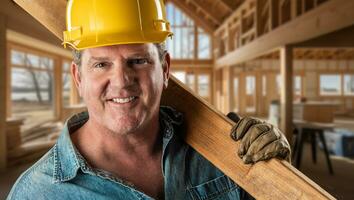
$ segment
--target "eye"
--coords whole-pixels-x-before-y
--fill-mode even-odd
[[[145,58],[141,58],[137,59],[132,59],[128,61],[128,64],[131,65],[141,65],[148,64],[149,62],[149,60]]]
[[[108,64],[110,63],[105,62],[102,62],[94,64],[94,68],[104,68],[110,65]]]

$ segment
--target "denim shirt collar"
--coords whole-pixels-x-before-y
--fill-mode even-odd
[[[88,121],[88,112],[83,112],[73,116],[68,120],[67,120],[55,146],[54,147],[54,182],[61,182],[68,181],[76,177],[78,169],[82,166],[83,162],[78,155],[77,151],[70,137],[70,133],[72,133]]]
[[[88,168],[87,163],[75,147],[70,137],[70,133],[72,133],[82,126],[88,120],[89,116],[87,112],[83,112],[73,116],[66,122],[58,140],[54,148],[54,170],[53,177],[55,183],[68,181],[76,177],[79,169],[81,168],[84,172]],[[176,127],[180,127],[183,123],[183,115],[170,107],[160,106],[160,115],[159,119],[160,125],[160,131],[162,131],[163,143],[163,157],[165,157],[165,150],[176,131]]]

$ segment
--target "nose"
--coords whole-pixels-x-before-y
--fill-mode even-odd
[[[135,75],[134,76],[134,71],[124,64],[113,66],[110,78],[110,82],[111,86],[117,87],[120,88],[124,88],[129,86],[133,84]]]

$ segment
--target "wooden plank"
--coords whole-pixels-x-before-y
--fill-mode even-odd
[[[260,162],[255,165],[244,165],[241,159],[235,155],[235,151],[239,147],[239,143],[235,142],[230,139],[229,132],[234,124],[222,114],[214,109],[205,101],[195,95],[173,77],[171,77],[170,86],[163,92],[162,104],[171,106],[184,113],[186,121],[186,133],[185,138],[186,142],[204,156],[247,191],[256,198],[264,199],[334,199],[333,197],[286,162],[273,159],[267,162]],[[42,1],[24,0],[14,0],[32,14],[36,15],[39,11],[29,9],[28,5],[35,4]],[[52,6],[44,9],[40,12],[47,12],[47,15],[52,15],[50,8],[58,9],[55,5],[57,1],[50,1]],[[55,26],[56,21],[51,21],[52,26]],[[57,29],[63,30],[64,26]],[[62,10],[63,15],[66,12]],[[65,18],[57,18],[61,20]],[[41,21],[44,23],[49,21]],[[57,31],[56,35],[60,35]]]
[[[228,133],[233,124],[220,113],[211,108],[208,103],[196,97],[191,93],[185,91],[186,89],[180,86],[176,80],[170,82],[169,90],[165,91],[163,99],[163,103],[174,107],[184,112],[186,120],[193,123],[187,123],[187,130],[186,141],[194,148],[235,181],[242,187],[257,198],[264,199],[329,199],[333,198],[328,194],[285,161],[279,161],[274,159],[268,162],[261,162],[254,165],[245,165],[236,157],[235,152],[239,144],[230,140]],[[223,134],[214,134],[216,133],[225,133]]]
[[[285,133],[285,134],[290,144],[291,144],[292,136],[293,134],[292,123],[293,111],[292,113],[293,105],[293,52],[292,47],[288,46],[285,46],[281,48],[280,53],[280,71],[282,79],[281,82],[280,105],[281,103],[280,114],[280,120],[281,118],[280,125],[281,130]]]
[[[332,0],[322,4],[322,5],[306,13],[268,33],[256,39],[252,42],[216,60],[217,67],[228,65],[232,65],[246,61],[257,57],[265,53],[285,45],[297,43],[321,36],[328,33],[353,25],[354,17],[354,1],[342,0]],[[294,30],[302,30],[295,32],[294,34]]]
[[[7,73],[6,60],[7,62],[6,52],[7,48],[6,47],[6,20],[4,16],[0,14],[0,96],[3,98],[0,98],[0,171],[4,171],[6,168],[7,156],[6,158],[7,153],[6,140],[6,117],[7,119],[6,112],[6,103],[7,99],[2,97],[7,97],[7,86],[6,79]]]

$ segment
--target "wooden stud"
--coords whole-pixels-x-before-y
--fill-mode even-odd
[[[298,0],[292,0],[290,1],[291,7],[291,19],[295,19],[297,16],[297,10]]]
[[[63,86],[62,82],[63,70],[62,71],[63,63],[63,59],[59,58],[55,58],[57,59],[54,59],[54,83],[55,91],[54,89],[55,94],[54,98],[55,112],[54,110],[55,118],[58,120],[60,120],[62,116],[63,104]]]
[[[6,80],[7,85],[6,90],[6,110],[6,114],[7,118],[10,118],[12,115],[12,107],[11,90],[11,84],[10,84],[12,81],[11,70],[12,72],[11,59],[11,48],[9,44],[9,42],[7,42],[6,45],[6,53],[7,51],[6,60],[6,73],[7,71]]]
[[[240,108],[239,111],[241,115],[244,115],[246,112],[246,98],[242,98],[246,96],[246,89],[245,91],[246,85],[246,79],[244,74],[243,76],[239,76],[239,99],[238,97],[239,107]]]
[[[278,25],[278,0],[268,0],[269,2],[269,12],[270,22],[270,26],[269,30],[271,31],[277,27]]]
[[[227,100],[229,104],[228,106],[228,110],[226,114],[229,112],[233,111],[234,107],[233,101],[234,97],[235,93],[234,95],[233,84],[233,71],[231,67],[228,67],[227,70],[227,77],[226,77],[228,84],[227,88],[228,92],[228,96]]]
[[[7,72],[6,62],[7,58],[6,37],[6,20],[5,16],[1,15],[0,16],[0,96],[2,97],[6,97],[7,95],[7,79],[6,77],[8,73]],[[7,154],[6,133],[6,102],[7,102],[6,98],[0,98],[0,171],[4,171],[6,169],[7,163]]]
[[[282,79],[281,82],[281,96],[280,100],[281,106],[280,112],[281,111],[280,119],[281,129],[285,134],[290,144],[291,144],[292,136],[292,121],[293,117],[292,113],[293,105],[293,52],[292,47],[288,46],[285,46],[280,49],[280,70]]]
[[[194,53],[193,60],[197,60],[199,56],[199,38],[198,36],[199,34],[197,25],[194,25]],[[189,44],[190,46],[190,43]]]

